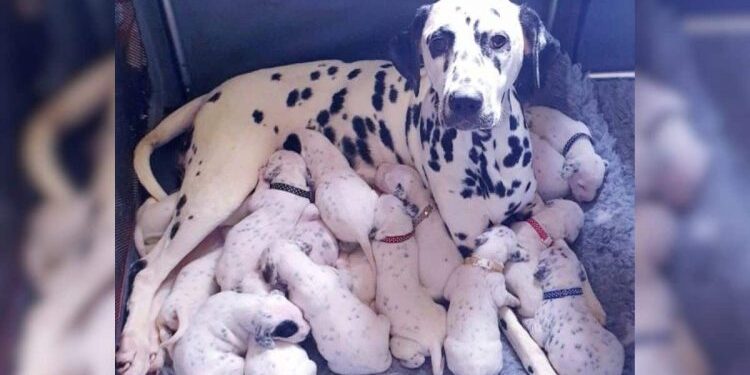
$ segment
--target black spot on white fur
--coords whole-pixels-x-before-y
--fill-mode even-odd
[[[208,102],[214,102],[218,101],[221,96],[221,92],[219,91],[214,94],[208,99]]]
[[[299,92],[297,89],[293,89],[295,90],[290,91],[287,97],[286,103],[288,107],[293,107],[297,102],[299,98]]]
[[[294,133],[293,133],[288,136],[283,144],[283,149],[290,151],[296,152],[297,153],[301,153],[301,145],[299,137]]]
[[[262,121],[264,117],[263,112],[258,110],[255,110],[252,115],[255,123],[259,125]]]

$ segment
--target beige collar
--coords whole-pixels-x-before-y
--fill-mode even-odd
[[[494,261],[488,259],[475,256],[471,256],[464,259],[464,264],[467,265],[478,267],[490,272],[495,272],[502,273],[504,268],[503,264],[498,263]]]

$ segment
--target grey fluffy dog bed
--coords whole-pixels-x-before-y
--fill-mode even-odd
[[[604,184],[596,201],[582,206],[586,213],[584,227],[573,247],[587,269],[593,288],[608,314],[607,328],[625,343],[626,355],[624,374],[633,374],[633,349],[632,341],[634,318],[634,210],[633,145],[633,81],[618,82],[597,86],[582,73],[580,66],[572,64],[569,57],[560,51],[559,47],[553,46],[543,53],[542,62],[544,70],[541,88],[533,91],[528,71],[522,71],[518,88],[519,94],[526,105],[543,105],[558,109],[574,119],[584,122],[590,127],[596,151],[610,163]],[[501,374],[522,374],[526,373],[508,342],[503,337],[504,367]],[[404,369],[396,360],[386,374],[430,374],[429,360],[418,370]],[[318,374],[333,374],[325,366],[325,362],[315,350],[313,341],[308,339],[304,345],[319,367]],[[606,100],[597,101],[597,93]],[[617,134],[621,139],[616,139],[611,133]],[[607,119],[602,114],[602,109],[607,115]]]

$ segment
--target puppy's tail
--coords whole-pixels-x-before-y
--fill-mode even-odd
[[[444,370],[442,352],[442,342],[436,342],[430,349],[430,353],[432,372],[435,375],[442,375]]]
[[[182,133],[191,126],[196,115],[206,100],[206,94],[193,100],[169,115],[155,128],[142,138],[135,149],[134,154],[134,169],[141,183],[151,196],[160,201],[165,198],[167,194],[157,181],[151,168],[150,161],[150,157],[154,149],[168,142]]]

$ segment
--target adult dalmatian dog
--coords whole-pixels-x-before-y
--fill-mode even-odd
[[[177,207],[169,229],[145,260],[145,266],[136,276],[128,305],[129,313],[117,355],[119,372],[129,374],[145,374],[154,345],[148,342],[150,304],[158,287],[180,260],[235,210],[256,186],[259,168],[278,147],[298,151],[301,147],[298,133],[302,128],[318,129],[338,147],[359,174],[371,183],[378,165],[385,162],[409,164],[419,170],[424,183],[430,188],[450,233],[463,255],[471,254],[475,238],[486,229],[530,208],[537,187],[532,170],[529,134],[513,87],[526,56],[533,62],[538,81],[538,53],[551,39],[535,11],[507,0],[474,1],[444,0],[419,8],[411,25],[391,41],[391,61],[361,61],[352,63],[321,61],[260,70],[230,79],[211,92],[192,101],[170,115],[143,139],[135,149],[135,170],[147,191],[158,200],[167,196],[150,169],[151,151],[193,126],[192,142],[186,156],[187,164]]]

